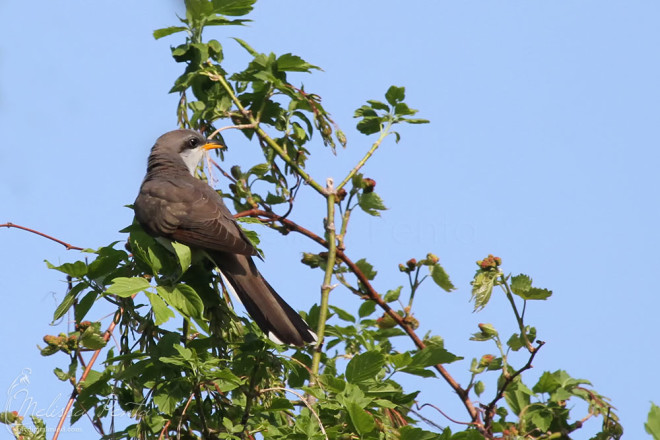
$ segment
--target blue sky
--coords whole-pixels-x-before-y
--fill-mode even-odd
[[[500,2],[316,2],[286,0],[257,3],[250,27],[215,29],[206,33],[223,44],[229,69],[242,69],[247,59],[230,37],[242,37],[259,51],[298,54],[325,71],[293,78],[318,95],[348,136],[349,146],[335,158],[317,140],[308,169],[320,180],[343,177],[371,141],[355,132],[352,111],[367,99],[380,99],[391,84],[406,86],[408,104],[433,123],[401,128],[402,143],[387,142],[365,169],[389,208],[382,218],[354,217],[346,244],[355,260],[366,255],[379,271],[375,286],[383,291],[404,283],[396,264],[432,252],[438,255],[459,290],[447,295],[428,285],[416,299],[416,314],[423,328],[444,336],[448,348],[468,360],[448,368],[463,383],[470,358],[494,349],[467,340],[478,322],[491,322],[503,333],[512,333],[514,321],[504,299],[496,297],[485,311],[474,315],[468,302],[475,261],[493,252],[504,260],[504,271],[531,275],[537,285],[554,290],[551,300],[528,306],[528,318],[546,344],[535,360],[531,377],[563,367],[573,376],[587,379],[618,408],[628,438],[645,438],[643,423],[652,400],[660,404],[660,385],[656,373],[660,358],[655,332],[660,301],[656,288],[659,211],[657,173],[660,118],[660,29],[657,25],[660,4],[652,1]],[[143,175],[148,150],[159,135],[175,127],[176,96],[166,94],[183,67],[170,58],[169,47],[182,41],[177,35],[155,42],[151,31],[177,23],[178,1],[138,1],[3,2],[0,6],[0,126],[0,222],[10,221],[45,232],[76,245],[94,248],[124,238],[117,231],[131,222],[132,212],[122,206],[133,202]],[[0,366],[0,392],[27,368],[31,369],[29,395],[39,408],[62,408],[70,390],[50,373],[63,359],[40,357],[35,347],[45,334],[66,331],[66,323],[49,328],[52,311],[66,290],[61,276],[45,267],[43,260],[66,262],[79,255],[28,233],[0,229],[0,297],[4,298],[0,329],[6,336],[6,360]],[[301,251],[319,251],[303,239],[266,234],[263,238],[267,259],[261,270],[296,309],[307,309],[317,300],[322,273],[298,265]],[[439,380],[425,383],[425,397],[459,420],[467,418],[447,386]],[[299,222],[320,233],[323,206],[308,189],[300,198],[307,208],[293,212]],[[230,163],[248,163],[253,156],[239,136],[228,135]],[[349,309],[357,305],[348,293],[336,290],[332,300]],[[588,439],[598,422],[593,421],[573,438]],[[88,438],[92,429],[83,422],[75,438]],[[435,414],[425,413],[441,424],[448,423]]]

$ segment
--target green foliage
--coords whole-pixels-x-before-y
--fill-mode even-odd
[[[648,434],[652,435],[654,440],[660,440],[660,408],[652,402],[651,407],[648,416],[647,421],[645,424],[645,429]]]
[[[406,104],[404,87],[390,86],[382,101],[369,100],[355,111],[358,134],[379,136],[366,144],[364,156],[340,182],[323,185],[306,171],[306,165],[319,140],[337,154],[336,145],[347,146],[346,137],[323,106],[319,96],[292,82],[291,77],[320,69],[296,54],[261,53],[241,39],[233,39],[251,58],[242,71],[226,72],[221,42],[203,39],[205,27],[243,25],[256,0],[185,0],[186,12],[179,25],[154,31],[155,39],[185,32],[182,43],[172,48],[172,58],[186,66],[170,91],[180,96],[177,112],[179,124],[222,138],[220,129],[240,129],[251,146],[263,153],[250,167],[233,166],[223,173],[230,182],[225,198],[251,218],[240,219],[284,233],[299,232],[313,241],[313,250],[304,253],[301,262],[315,270],[325,295],[305,316],[319,335],[319,345],[292,349],[268,341],[253,322],[234,315],[229,294],[203,254],[179,243],[161,244],[136,225],[127,226],[126,251],[114,248],[117,243],[87,252],[79,261],[48,267],[65,275],[69,288],[52,316],[56,322],[68,315],[76,324],[72,332],[44,336],[43,356],[58,355],[64,363],[53,372],[58,380],[70,382],[77,392],[70,423],[81,423],[89,417],[96,427],[109,426],[114,420],[109,408],[120,408],[132,421],[106,438],[211,438],[441,440],[565,438],[582,427],[581,418],[602,417],[603,424],[595,439],[617,439],[623,434],[612,406],[585,380],[571,378],[566,371],[545,372],[530,386],[527,373],[543,345],[525,316],[529,300],[547,300],[553,292],[533,286],[530,276],[504,276],[501,259],[490,255],[480,261],[471,287],[475,312],[487,307],[491,298],[499,293],[510,303],[515,331],[507,332],[509,318],[499,315],[497,325],[482,323],[469,339],[480,343],[485,353],[469,362],[470,382],[460,385],[450,373],[467,367],[439,335],[415,333],[424,323],[416,319],[414,298],[431,294],[441,310],[444,296],[437,293],[457,290],[436,254],[410,259],[398,266],[403,282],[380,291],[379,271],[365,257],[353,261],[346,233],[353,213],[381,216],[387,207],[375,190],[376,180],[362,175],[361,168],[391,134],[397,143],[402,139],[395,125],[428,123]],[[442,407],[445,403],[419,391],[434,378],[443,382],[468,411],[461,418],[469,423],[444,427],[448,420],[438,416],[438,424],[419,414],[420,406]],[[325,230],[318,234],[294,221],[296,194],[303,185],[329,202],[318,217],[324,220]],[[6,411],[0,418],[18,438],[45,438],[45,425],[36,418],[34,433],[22,425],[22,416]],[[348,293],[361,299],[355,310],[346,310],[323,300]],[[645,429],[658,439],[660,410],[653,404]],[[81,363],[90,350],[106,356],[104,362]],[[404,390],[401,377],[415,378],[419,390]],[[576,409],[575,401],[587,402],[587,416]],[[257,246],[257,232],[244,231]],[[115,311],[105,321],[108,307]]]

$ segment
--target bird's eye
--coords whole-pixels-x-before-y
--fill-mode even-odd
[[[191,138],[188,142],[188,144],[189,148],[193,149],[199,146],[199,139],[195,138]]]

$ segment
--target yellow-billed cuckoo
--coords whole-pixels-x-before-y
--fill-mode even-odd
[[[206,151],[222,146],[191,130],[175,130],[160,136],[152,148],[148,161],[147,172],[134,205],[136,219],[149,234],[156,237],[165,237],[204,251],[222,273],[262,331],[270,337],[283,343],[299,346],[316,341],[316,336],[303,319],[283,300],[260,274],[251,257],[258,253],[237,224],[219,194],[206,183],[194,176],[195,171]]]

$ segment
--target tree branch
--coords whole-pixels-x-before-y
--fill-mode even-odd
[[[316,181],[294,160],[287,154],[285,150],[260,127],[258,122],[242,104],[226,80],[222,75],[210,74],[206,74],[211,80],[219,82],[227,92],[234,103],[239,110],[249,121],[251,126],[254,126],[255,131],[276,153],[284,161],[300,175],[306,183],[313,187],[316,191],[327,198],[326,190]]]
[[[327,263],[323,283],[321,287],[321,299],[319,309],[319,320],[317,330],[317,336],[318,338],[312,360],[312,371],[314,375],[318,375],[319,371],[325,332],[326,322],[328,318],[329,296],[332,289],[331,285],[337,253],[335,219],[335,200],[336,194],[333,186],[333,182],[330,177],[327,181],[326,191],[328,195],[327,200],[327,215],[325,224],[328,240],[326,241],[328,250]]]
[[[391,120],[387,125],[385,129],[381,130],[380,136],[367,152],[365,155],[337,187],[336,190],[343,188],[360,169],[364,166],[367,161],[375,152],[381,144],[384,139],[389,135],[389,131],[392,125]]]
[[[377,292],[363,272],[357,266],[342,250],[336,248],[336,256],[347,265],[363,285],[369,299],[373,301],[396,322],[398,326],[404,330],[420,350],[424,349],[426,345],[410,326],[404,321],[402,316],[397,313],[383,300],[381,295]],[[236,214],[235,217],[262,217],[271,220],[275,220],[291,231],[297,232],[302,234],[324,247],[328,249],[330,245],[322,238],[313,232],[303,227],[288,219],[283,218],[275,213],[253,209]],[[441,363],[433,366],[443,378],[458,395],[467,410],[473,425],[483,433],[484,429],[481,419],[480,413],[469,398],[467,391],[462,388],[443,366]]]
[[[68,414],[78,395],[80,386],[76,385],[64,410],[60,418],[53,437],[53,440],[57,440],[61,431]],[[107,344],[113,332],[123,313],[123,309],[121,308],[115,313],[115,317],[104,334],[103,339]],[[102,348],[95,351],[83,372],[77,384],[84,382],[97,359],[102,349]]]
[[[496,403],[502,398],[508,387],[518,375],[525,371],[532,368],[532,362],[539,350],[546,342],[541,341],[537,341],[537,347],[530,352],[531,353],[527,363],[513,374],[506,378],[503,383],[494,399],[485,407],[485,415],[484,426],[488,429],[490,428],[490,424],[493,416]]]
[[[14,228],[23,230],[43,237],[65,246],[67,250],[83,250],[83,248],[76,246],[72,245],[68,243],[46,234],[36,230],[9,222],[4,224],[0,224],[0,227]]]

